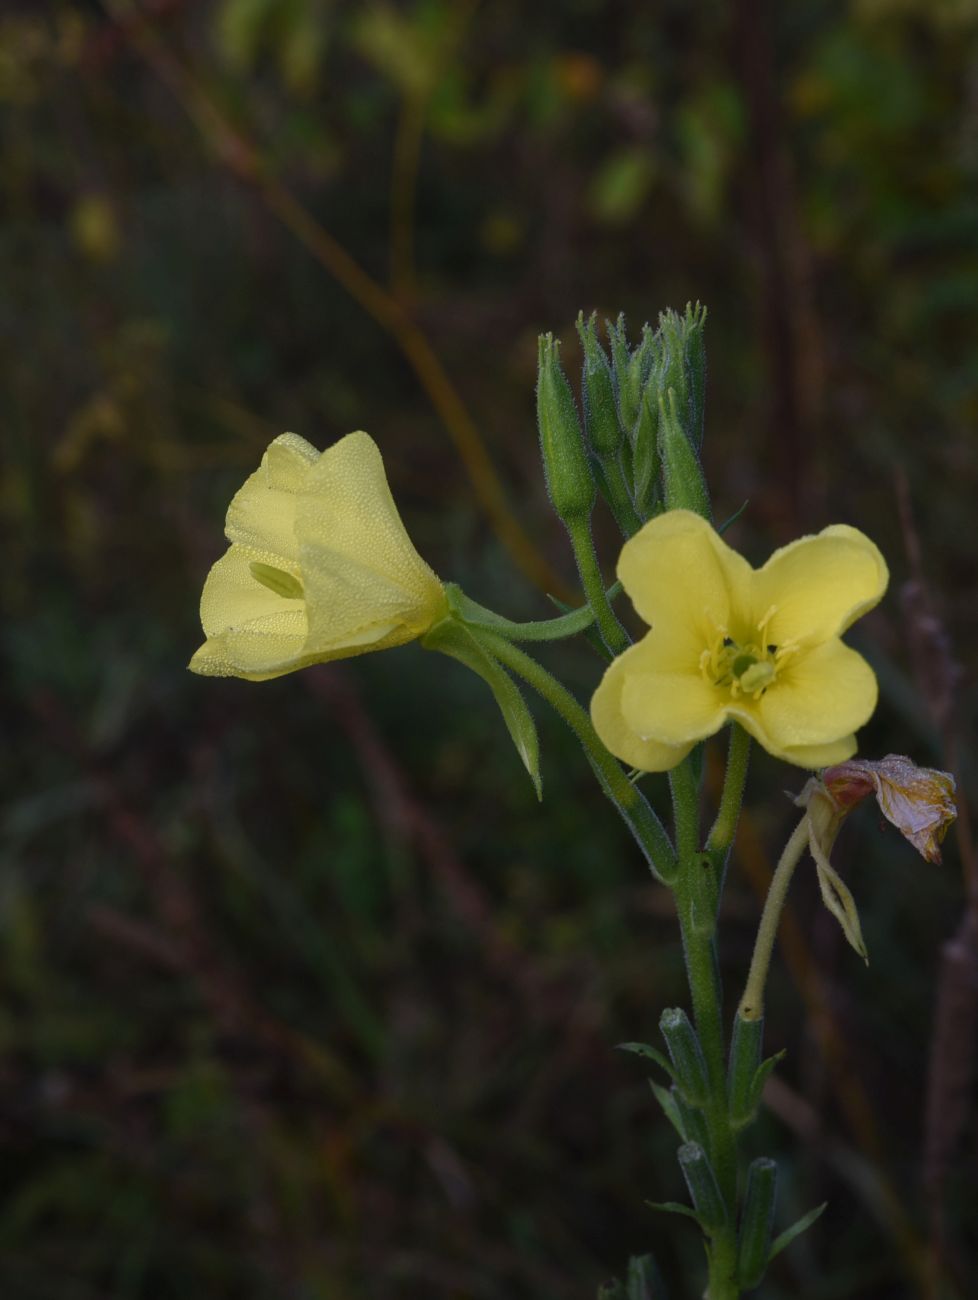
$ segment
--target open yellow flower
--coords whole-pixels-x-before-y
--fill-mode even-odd
[[[737,720],[768,752],[804,768],[817,768],[847,760],[856,750],[855,731],[869,719],[877,700],[876,678],[865,660],[841,641],[841,634],[881,599],[889,580],[886,565],[877,547],[857,529],[837,524],[776,551],[759,571],[726,545],[704,518],[682,509],[655,517],[623,546],[617,572],[639,615],[651,626],[648,635],[611,663],[591,703],[592,720],[604,744],[621,759],[639,769],[664,772],[679,763],[698,741],[715,733],[728,721]]]
[[[225,528],[231,547],[209,572],[201,597],[201,620],[207,640],[191,659],[189,668],[198,674],[266,680],[314,663],[392,647],[421,636],[447,612],[442,583],[414,549],[393,502],[378,447],[365,432],[349,434],[322,453],[296,434],[285,433],[270,444],[257,471],[249,477],[230,503]]]

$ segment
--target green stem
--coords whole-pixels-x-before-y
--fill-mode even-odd
[[[783,851],[770,884],[763,909],[753,953],[747,981],[738,1011],[739,1016],[747,1020],[761,1019],[764,1012],[764,991],[778,925],[790,882],[795,869],[808,844],[809,832],[809,821],[807,811],[794,830]]]
[[[639,844],[654,874],[665,883],[672,881],[676,871],[676,857],[666,831],[644,796],[628,778],[618,762],[601,742],[586,711],[569,691],[535,660],[502,636],[483,629],[480,634],[481,644],[543,697],[562,718],[581,742],[588,760],[606,794],[613,802]]]
[[[511,640],[522,641],[550,641],[570,637],[586,630],[595,622],[596,614],[591,605],[587,604],[556,618],[523,622],[519,622],[507,619],[470,598],[455,584],[445,584],[445,591],[451,608],[463,622],[482,628],[488,628]],[[608,602],[622,591],[620,582],[615,582],[605,593]]]
[[[749,734],[735,721],[731,727],[727,765],[720,805],[707,842],[707,849],[715,855],[715,860],[725,857],[734,839],[740,815],[749,762],[751,740]]]
[[[629,539],[641,526],[641,520],[634,506],[626,481],[619,454],[617,452],[612,455],[600,457],[600,463],[608,493],[608,503],[624,536]]]
[[[736,1239],[737,1149],[728,1111],[720,978],[713,935],[715,923],[713,904],[716,894],[710,882],[704,883],[703,872],[712,871],[712,862],[699,851],[698,788],[689,758],[670,772],[679,867],[674,886],[695,1023],[706,1063],[709,1092],[703,1111],[709,1142],[709,1157],[728,1211],[728,1224],[711,1238],[708,1300],[734,1300],[738,1294],[735,1281]]]
[[[607,598],[591,532],[590,520],[586,515],[564,522],[568,530],[585,596],[595,615],[595,619],[602,638],[609,650],[615,655],[620,654],[631,645],[629,637],[614,613]]]

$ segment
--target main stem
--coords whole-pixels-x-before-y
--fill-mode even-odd
[[[706,1062],[709,1093],[703,1112],[710,1146],[709,1155],[727,1210],[727,1223],[710,1239],[707,1300],[735,1300],[739,1293],[736,1278],[737,1150],[728,1110],[720,978],[714,939],[717,895],[712,879],[703,874],[715,870],[711,857],[699,851],[698,789],[689,758],[670,773],[679,866],[674,886],[695,1023]]]

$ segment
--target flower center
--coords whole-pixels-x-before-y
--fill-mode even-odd
[[[700,656],[700,669],[704,679],[714,685],[728,690],[732,698],[746,696],[758,700],[775,680],[786,659],[797,648],[793,645],[778,645],[768,642],[767,627],[775,612],[773,605],[745,640],[738,641],[731,637],[725,627],[718,627],[711,644]]]

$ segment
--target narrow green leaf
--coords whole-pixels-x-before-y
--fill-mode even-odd
[[[638,1042],[617,1043],[617,1049],[641,1056],[654,1061],[668,1075],[671,1080],[676,1081],[676,1074],[674,1068],[665,1054],[650,1045]]]
[[[765,1083],[767,1079],[786,1054],[786,1048],[765,1059],[757,1068],[750,1089],[750,1118],[752,1118],[760,1103]]]
[[[769,1263],[779,1254],[798,1236],[812,1226],[825,1210],[828,1202],[823,1203],[803,1216],[776,1238],[771,1246],[768,1258]]]
[[[681,1112],[673,1092],[663,1087],[650,1079],[649,1084],[666,1117],[672,1125],[683,1142],[688,1139],[687,1129]]]
[[[518,687],[502,666],[478,641],[478,628],[465,625],[450,616],[434,626],[421,641],[425,648],[439,651],[461,662],[484,679],[492,691],[518,753],[532,780],[538,799],[542,799],[542,783],[539,761],[539,744],[536,726]]]
[[[682,1215],[694,1220],[705,1232],[705,1228],[701,1219],[694,1209],[684,1204],[672,1201],[656,1202],[646,1200],[646,1204],[649,1208],[660,1211]]]

